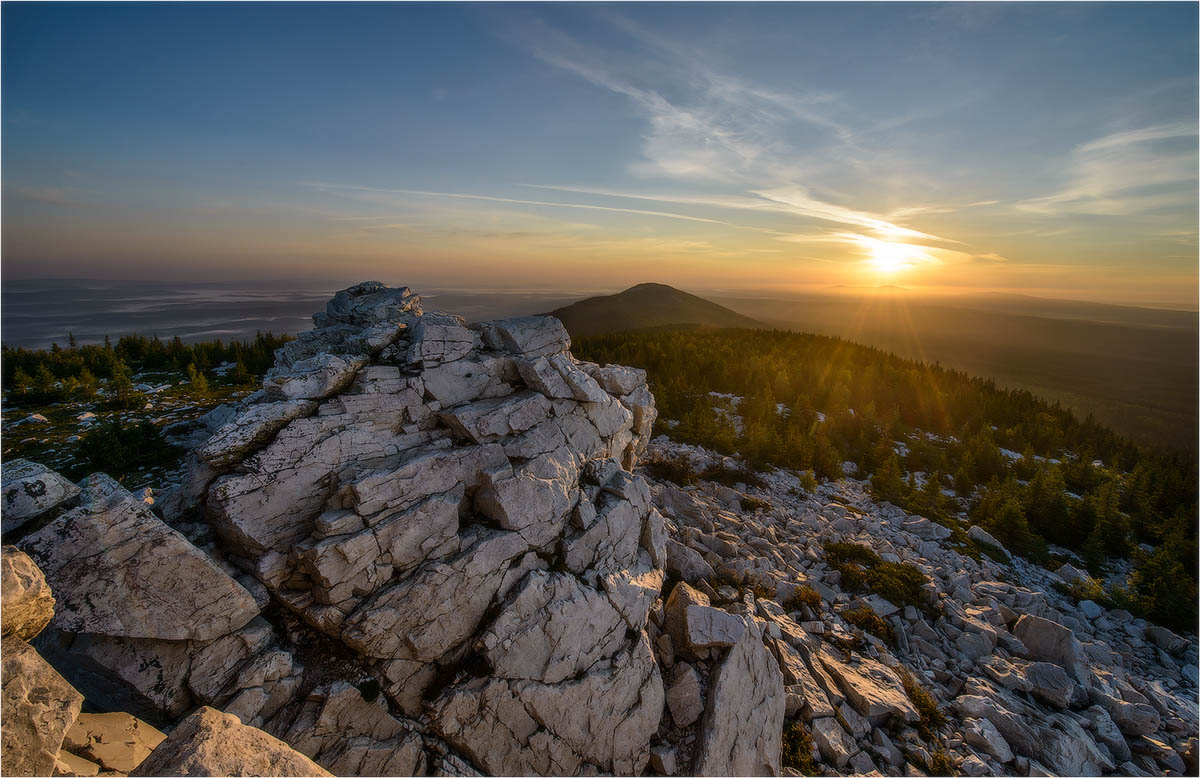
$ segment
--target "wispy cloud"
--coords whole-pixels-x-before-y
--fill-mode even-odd
[[[374,187],[330,183],[306,182],[305,185],[321,191],[334,192],[354,192],[384,194],[393,194],[481,201],[513,204],[601,211],[642,215],[713,224],[729,224],[719,220],[683,214],[653,210],[622,208],[585,204],[530,200],[477,194]]]
[[[928,233],[901,223],[912,217],[955,210],[947,205],[914,206],[885,216],[840,204],[814,184],[818,170],[828,170],[833,159],[842,170],[860,167],[864,156],[855,129],[836,115],[844,112],[838,95],[816,92],[785,93],[718,71],[697,56],[693,47],[684,46],[619,16],[608,15],[609,20],[653,52],[656,80],[649,86],[645,76],[615,54],[590,47],[560,31],[542,24],[532,50],[540,60],[630,100],[649,125],[642,144],[642,161],[630,167],[635,175],[678,180],[693,192],[685,195],[547,185],[540,188],[582,194],[712,208],[741,210],[797,218],[802,224],[813,220],[861,229],[878,239],[958,243],[952,239]],[[793,228],[762,229],[787,240],[797,240]],[[801,234],[798,239],[821,241],[822,235]],[[806,140],[807,149],[796,148],[796,137]],[[705,184],[721,193],[703,194]]]
[[[774,215],[783,215],[834,223],[866,229],[886,238],[916,238],[941,242],[958,243],[953,240],[914,230],[875,215],[827,202],[813,197],[802,186],[794,185],[773,189],[753,190],[744,195],[684,195],[676,194],[624,192],[610,189],[527,184],[536,188],[608,197],[691,205],[723,209],[757,211]],[[762,230],[771,234],[794,237],[792,233],[775,230]],[[813,240],[821,240],[820,235],[812,235]]]
[[[5,185],[2,190],[5,196],[28,202],[61,206],[69,206],[80,205],[82,201],[77,191],[56,187],[26,187]]]
[[[1179,206],[1194,206],[1197,161],[1196,144],[1197,130],[1194,124],[1172,123],[1113,133],[1081,144],[1071,152],[1066,185],[1056,193],[1019,202],[1016,208],[1029,213],[1048,215],[1079,214],[1125,216]]]
[[[649,57],[632,68],[628,56],[590,46],[543,23],[530,38],[534,55],[548,64],[571,73],[599,87],[629,98],[647,120],[650,127],[643,140],[643,160],[630,166],[631,172],[643,176],[664,176],[699,181],[743,182],[759,186],[788,183],[803,166],[806,154],[787,141],[788,129],[807,128],[807,139],[819,141],[820,148],[838,147],[844,160],[855,157],[854,130],[830,114],[838,104],[836,96],[821,92],[784,93],[712,69],[689,48],[620,16],[609,14],[607,19],[641,44]]]
[[[789,212],[800,216],[851,225],[867,229],[883,237],[892,238],[919,238],[939,241],[956,242],[898,225],[870,214],[822,201],[811,196],[802,186],[791,186],[768,190],[757,190],[754,194],[786,206]]]

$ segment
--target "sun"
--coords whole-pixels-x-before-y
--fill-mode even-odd
[[[876,240],[871,247],[871,263],[877,272],[886,275],[893,275],[911,267],[911,260],[913,256],[913,248],[907,244],[891,243]]]

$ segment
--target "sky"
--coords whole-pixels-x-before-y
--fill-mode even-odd
[[[1197,297],[1197,5],[1193,3],[399,4],[2,4],[2,194],[0,271],[6,279],[49,277],[168,280],[371,278],[417,287],[592,291],[654,281],[694,290],[784,292],[891,284],[934,292],[1002,291],[1130,304],[1195,308]]]

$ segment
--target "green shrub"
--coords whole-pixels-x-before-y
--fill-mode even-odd
[[[141,467],[165,464],[177,458],[181,452],[180,448],[167,443],[158,427],[145,420],[127,427],[117,419],[94,428],[85,434],[79,442],[80,455],[92,469],[102,471],[118,480]]]
[[[978,550],[980,552],[996,562],[1002,564],[1011,564],[1011,560],[997,547],[989,543],[978,541],[971,541]]]
[[[895,636],[891,626],[872,609],[867,606],[861,606],[857,608],[842,611],[840,615],[848,622],[862,630],[890,644],[894,644]]]
[[[922,603],[922,593],[926,580],[924,574],[915,566],[905,563],[883,562],[866,572],[867,586],[873,591],[898,606],[912,605],[917,606]]]
[[[756,583],[749,589],[757,599],[766,600],[774,600],[776,596],[776,591],[761,584]]]
[[[762,499],[751,496],[742,496],[740,500],[741,507],[744,512],[750,512],[759,509],[770,509],[770,503]]]
[[[819,592],[811,586],[803,585],[796,589],[793,594],[783,603],[785,610],[790,611],[800,610],[801,606],[806,606],[814,616],[821,614],[823,609],[823,601]]]
[[[946,723],[946,717],[931,694],[918,683],[913,675],[906,669],[902,667],[896,667],[896,673],[900,679],[906,694],[916,709],[920,717],[917,728],[920,733],[927,741],[934,737],[934,731]],[[949,775],[951,772],[934,772],[938,775]]]
[[[841,573],[841,588],[852,592],[871,591],[900,606],[911,605],[918,606],[922,604],[922,591],[926,581],[924,574],[915,566],[905,563],[884,562],[874,551],[865,546],[851,543],[829,543],[824,548],[827,562]]]
[[[664,459],[645,460],[641,465],[652,478],[662,481],[668,481],[683,486],[697,482],[697,476],[687,459]]]
[[[197,369],[196,364],[189,364],[187,368],[187,373],[192,393],[201,397],[205,396],[208,392],[209,386],[207,378],[202,370]]]
[[[703,480],[711,481],[732,487],[739,483],[761,487],[766,483],[753,471],[746,468],[734,467],[729,467],[722,465],[715,465],[707,468],[700,473],[699,477]]]
[[[820,772],[812,757],[813,742],[811,734],[803,722],[795,720],[785,722],[783,730],[782,741],[781,760],[783,766],[797,770],[808,776],[818,775]]]
[[[836,568],[841,565],[851,563],[866,567],[870,567],[879,564],[882,560],[875,552],[868,547],[860,544],[836,542],[824,545],[825,555],[830,564]]]
[[[956,775],[954,763],[947,752],[942,746],[931,753],[930,759],[926,771],[929,776],[952,776]]]

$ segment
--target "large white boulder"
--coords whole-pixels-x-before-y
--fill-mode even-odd
[[[1062,667],[1075,678],[1081,682],[1085,682],[1088,663],[1082,646],[1070,629],[1051,620],[1025,613],[1019,618],[1013,628],[1013,632],[1025,646],[1030,658],[1054,663]]]

